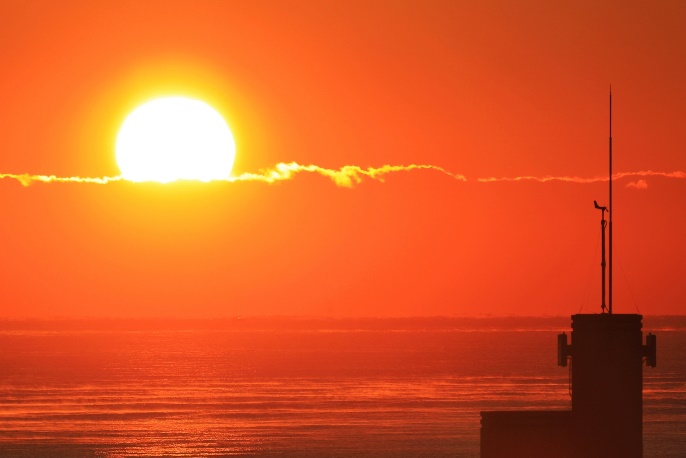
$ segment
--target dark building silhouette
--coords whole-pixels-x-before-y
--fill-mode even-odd
[[[572,317],[572,347],[570,352],[572,357],[572,412],[579,450],[584,456],[627,457],[642,457],[642,361],[644,353],[642,342],[641,315],[612,314],[576,315]]]
[[[570,431],[572,423],[572,411],[554,411],[499,411],[481,412],[481,458],[508,457],[548,458],[553,456],[559,458],[570,458],[576,456],[572,451],[572,435]]]
[[[646,345],[642,343],[642,316],[637,314],[613,314],[612,289],[612,96],[610,91],[609,181],[609,207],[602,207],[594,200],[594,208],[601,210],[602,270],[602,287],[601,314],[578,314],[572,316],[572,328],[571,345],[567,341],[567,334],[558,335],[558,364],[565,367],[571,359],[571,383],[572,409],[568,411],[497,411],[481,413],[481,458],[520,457],[641,458],[643,454],[642,407],[642,388],[643,362],[654,368],[656,364],[656,335],[646,335]],[[606,284],[605,233],[607,227],[609,234],[609,253],[608,304],[606,305]],[[610,221],[605,220],[606,211]]]
[[[578,314],[572,316],[572,344],[567,344],[566,334],[560,334],[558,341],[558,363],[564,367],[571,357],[572,409],[568,411],[497,411],[481,413],[481,458],[512,457],[620,457],[625,458],[642,457],[642,367],[644,359],[648,365],[654,367],[656,362],[656,337],[650,333],[646,338],[646,345],[642,343],[641,314]]]

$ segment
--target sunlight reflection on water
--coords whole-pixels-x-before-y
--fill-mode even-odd
[[[0,345],[6,350],[0,360],[0,455],[23,457],[95,457],[116,458],[154,456],[177,457],[248,456],[370,456],[381,457],[428,456],[478,457],[480,411],[498,409],[570,409],[567,372],[555,365],[556,331],[477,331],[420,329],[404,332],[381,330],[342,332],[283,331],[275,328],[269,332],[249,330],[239,332],[159,330],[148,332],[77,331],[30,334],[0,332]],[[686,333],[675,331],[660,334],[661,366],[646,372],[646,456],[668,456],[686,444],[675,434],[686,419],[684,365],[677,355]]]

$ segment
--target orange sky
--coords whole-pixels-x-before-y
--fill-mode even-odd
[[[89,177],[118,175],[113,149],[118,128],[131,109],[154,96],[175,94],[199,97],[220,111],[233,130],[238,150],[233,174],[254,172],[290,161],[327,167],[432,164],[467,177],[466,183],[432,170],[395,173],[345,189],[320,176],[305,173],[279,183],[74,184],[38,183],[25,187],[13,179],[0,180],[2,291],[0,317],[95,316],[386,315],[567,314],[600,311],[600,214],[591,203],[607,204],[607,184],[551,181],[479,182],[479,177],[605,176],[607,172],[608,90],[613,85],[615,172],[686,172],[684,125],[686,118],[686,3],[680,1],[636,2],[308,1],[162,1],[40,2],[24,0],[0,4],[0,172]],[[685,296],[686,175],[676,177],[631,175],[616,181],[614,207],[615,261],[615,313],[682,314]]]

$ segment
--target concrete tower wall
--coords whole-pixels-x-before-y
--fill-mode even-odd
[[[583,457],[611,457],[640,458],[642,454],[642,336],[640,315],[617,314],[579,315],[572,316],[572,408],[578,446]]]

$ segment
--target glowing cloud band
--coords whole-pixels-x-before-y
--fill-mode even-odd
[[[314,165],[301,165],[294,162],[289,163],[279,163],[274,168],[261,170],[257,173],[244,173],[226,180],[214,180],[218,181],[239,182],[257,182],[272,183],[291,180],[299,173],[315,173],[329,178],[341,187],[351,187],[362,182],[364,178],[384,182],[384,176],[393,173],[420,170],[431,170],[439,172],[461,181],[467,181],[464,176],[450,173],[441,167],[422,164],[400,165],[386,165],[379,167],[364,168],[357,166],[344,166],[339,169],[330,169]],[[0,179],[13,179],[19,181],[23,186],[28,186],[35,182],[83,183],[102,184],[118,181],[129,181],[120,176],[87,178],[77,177],[59,177],[52,175],[11,174],[0,174]]]
[[[485,183],[493,182],[532,181],[544,183],[554,181],[585,184],[587,183],[606,182],[609,178],[606,176],[600,177],[586,178],[574,176],[545,176],[541,177],[531,176],[520,176],[516,177],[500,177],[478,178],[477,181]],[[661,177],[682,179],[686,178],[686,172],[681,171],[667,172],[660,172],[649,170],[648,171],[628,172],[622,172],[613,174],[613,179],[619,179],[627,177]]]
[[[364,168],[350,164],[337,169],[331,169],[313,165],[302,165],[295,162],[289,163],[280,163],[269,169],[263,169],[256,173],[247,172],[223,181],[232,182],[255,182],[272,183],[291,180],[298,174],[305,173],[317,174],[331,179],[337,186],[349,188],[361,183],[366,179],[383,182],[386,175],[403,172],[426,170],[439,172],[456,180],[464,182],[468,181],[464,175],[452,173],[439,166],[423,164],[397,165],[386,165],[379,167]],[[47,183],[75,183],[108,184],[114,182],[129,181],[120,176],[108,177],[60,177],[53,175],[12,174],[0,174],[0,179],[14,179],[26,187],[36,182]],[[608,181],[608,177],[600,177],[586,178],[574,176],[518,176],[516,177],[500,177],[478,178],[474,181],[482,183],[530,181],[543,183],[554,182],[561,182],[585,184]],[[649,170],[634,172],[623,172],[614,174],[613,178],[618,179],[629,177],[643,178],[648,177],[660,177],[680,179],[686,179],[686,171],[662,172]],[[638,189],[644,189],[648,186],[644,179],[626,185]]]
[[[58,177],[54,175],[43,175],[21,174],[0,174],[0,179],[13,179],[18,181],[25,186],[29,186],[35,182],[50,183],[80,183],[103,184],[119,181],[125,181],[122,177],[118,176],[112,177]]]
[[[303,172],[315,173],[332,179],[340,187],[351,187],[362,182],[366,178],[384,182],[383,176],[392,173],[417,170],[434,170],[461,181],[466,181],[465,176],[453,174],[438,166],[421,164],[401,165],[385,165],[381,167],[364,169],[358,166],[344,166],[339,169],[329,169],[314,165],[302,165],[292,162],[290,163],[279,163],[272,169],[262,170],[258,173],[244,173],[236,177],[229,179],[229,181],[260,181],[270,183],[292,179],[294,175]]]

